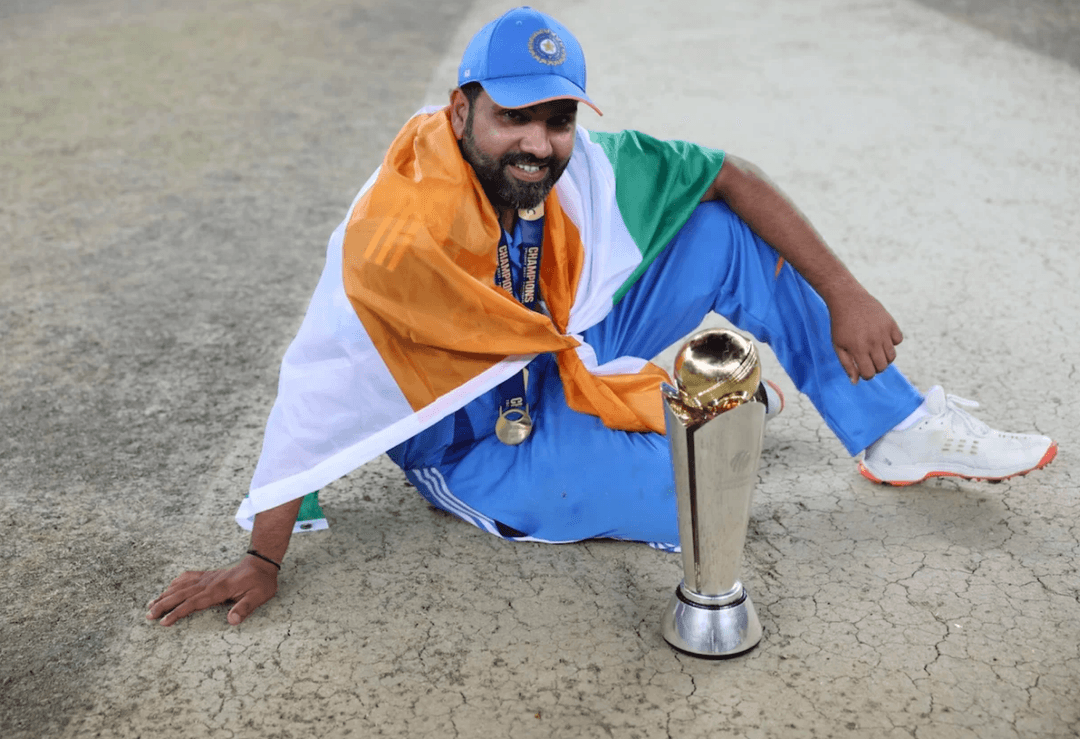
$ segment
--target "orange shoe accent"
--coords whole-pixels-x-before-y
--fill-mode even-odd
[[[975,481],[998,482],[1018,476],[1023,476],[1034,470],[1041,469],[1050,463],[1056,456],[1058,449],[1058,442],[1053,442],[1038,463],[1032,468],[1009,475],[998,477],[978,477],[949,472],[932,472],[928,473],[918,480],[908,481],[886,481],[878,478],[872,474],[862,461],[859,462],[859,472],[866,478],[874,483],[902,487],[917,484],[934,477],[957,477]]]
[[[1057,442],[1052,442],[1052,443],[1044,455],[1034,469],[1041,469],[1050,463],[1056,456],[1058,450],[1058,446]]]

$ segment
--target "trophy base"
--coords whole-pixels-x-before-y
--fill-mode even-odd
[[[758,644],[762,636],[762,628],[752,603],[741,583],[736,583],[736,590],[714,599],[694,594],[692,600],[680,583],[665,612],[662,622],[662,632],[666,641],[676,649],[696,657],[718,659],[733,657],[745,653]],[[718,604],[709,604],[708,600],[715,600]]]

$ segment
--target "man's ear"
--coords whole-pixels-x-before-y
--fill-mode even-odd
[[[464,136],[466,120],[468,116],[470,103],[468,99],[459,87],[451,91],[450,104],[450,117],[452,128],[456,138],[460,141]]]

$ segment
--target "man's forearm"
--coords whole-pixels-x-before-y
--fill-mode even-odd
[[[263,555],[280,563],[284,558],[302,501],[301,497],[255,515],[251,538],[251,547]]]
[[[702,200],[721,199],[760,237],[768,243],[795,268],[823,299],[828,307],[833,348],[841,365],[851,381],[868,380],[886,369],[896,356],[895,346],[903,340],[903,335],[895,321],[885,308],[863,288],[793,203],[754,165],[729,155]]]

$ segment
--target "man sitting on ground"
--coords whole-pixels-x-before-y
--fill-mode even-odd
[[[1003,434],[974,419],[938,386],[923,395],[892,365],[902,333],[888,312],[860,285],[796,208],[756,167],[732,155],[690,143],[660,141],[638,132],[596,133],[576,126],[577,105],[595,106],[585,92],[585,60],[576,38],[559,22],[530,8],[516,8],[481,29],[466,49],[448,107],[421,111],[406,124],[330,241],[324,271],[300,331],[283,359],[278,398],[270,415],[261,458],[237,519],[253,529],[249,554],[227,570],[183,573],[150,606],[148,617],[167,625],[208,606],[235,600],[227,621],[236,625],[277,592],[277,574],[305,496],[385,451],[430,503],[505,539],[562,543],[600,537],[640,541],[668,550],[678,543],[676,504],[659,388],[666,374],[647,361],[716,312],[770,346],[787,373],[852,455],[865,451],[858,469],[872,481],[904,485],[941,475],[997,480],[1039,469],[1053,459],[1057,445],[1044,436]],[[773,388],[764,388],[772,414],[782,401]]]

